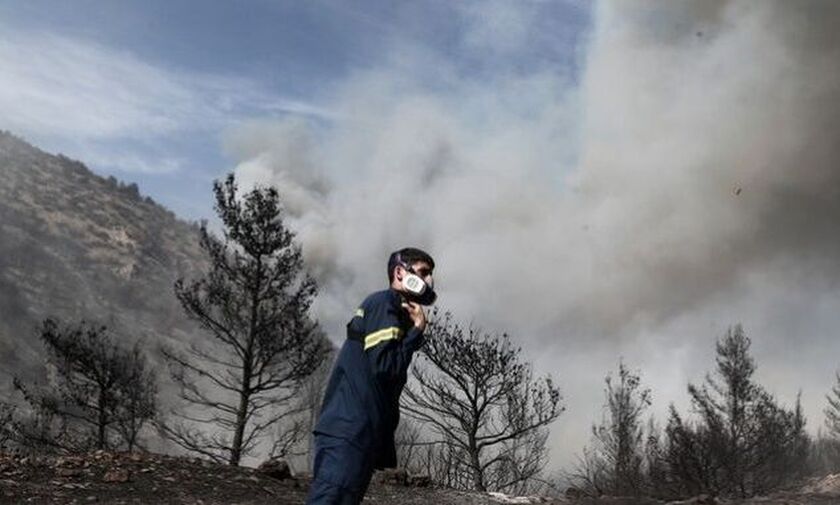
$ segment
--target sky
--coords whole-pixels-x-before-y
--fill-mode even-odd
[[[43,148],[82,160],[95,171],[129,181],[185,219],[211,218],[211,181],[235,170],[243,185],[276,184],[321,292],[313,310],[332,339],[340,343],[344,323],[366,293],[384,287],[387,253],[405,245],[418,245],[434,254],[440,305],[464,322],[513,335],[539,374],[551,374],[561,386],[567,410],[553,426],[550,440],[554,467],[568,466],[588,441],[589,425],[600,418],[605,375],[624,361],[652,391],[651,413],[662,421],[670,403],[687,412],[687,382],[700,382],[714,364],[714,341],[739,322],[752,339],[758,380],[784,403],[791,405],[800,389],[812,433],[822,425],[824,400],[840,362],[840,86],[840,4],[830,1],[680,0],[675,2],[542,0],[376,2],[255,0],[246,9],[231,2],[0,1],[0,125]]]

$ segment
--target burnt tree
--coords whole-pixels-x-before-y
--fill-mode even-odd
[[[828,431],[828,436],[833,439],[840,441],[840,372],[835,372],[835,382],[832,386],[831,392],[826,397],[827,405],[823,411],[826,417],[825,424]]]
[[[794,409],[785,409],[754,380],[755,362],[749,352],[751,342],[739,324],[718,340],[716,347],[716,374],[707,376],[703,386],[688,385],[692,408],[699,415],[695,423],[686,423],[672,407],[667,430],[668,440],[668,462],[675,481],[683,494],[711,493],[719,495],[745,497],[772,491],[799,478],[805,466],[809,441],[804,429],[805,421],[798,399]]]
[[[598,496],[604,494],[620,496],[640,496],[645,490],[645,441],[642,414],[651,405],[650,389],[642,388],[639,375],[633,373],[620,361],[617,379],[608,373],[605,379],[605,400],[602,422],[592,426],[592,445],[584,450],[584,455],[577,467],[574,477],[577,487],[591,495]],[[651,450],[658,450],[648,445]],[[649,439],[648,444],[654,443]]]
[[[132,349],[125,349],[115,343],[105,327],[83,322],[63,327],[55,319],[46,319],[39,333],[47,354],[47,383],[42,385],[27,385],[17,378],[13,381],[15,389],[22,394],[29,407],[27,416],[17,418],[13,424],[15,436],[20,445],[34,450],[76,452],[98,449],[135,449],[141,429],[154,418],[157,408],[156,400],[157,388],[154,374],[148,369],[145,356],[137,343]]]
[[[300,414],[303,407],[293,400],[305,381],[325,359],[329,345],[308,311],[317,291],[315,281],[305,269],[300,247],[295,243],[295,234],[286,227],[279,195],[275,187],[256,188],[240,197],[234,177],[231,173],[224,182],[214,182],[215,208],[223,228],[223,238],[217,238],[203,224],[200,231],[201,246],[209,257],[210,267],[203,277],[193,281],[177,280],[174,291],[187,315],[212,337],[205,342],[194,342],[181,351],[163,349],[174,381],[179,387],[186,407],[172,412],[174,420],[162,424],[163,433],[183,448],[220,462],[238,465],[243,456],[251,453],[260,439],[274,428]],[[303,436],[296,423],[290,422],[298,436]]]
[[[445,461],[446,480],[449,485],[482,491],[489,490],[509,491],[520,489],[539,474],[545,464],[546,454],[545,445],[547,426],[563,412],[560,393],[550,377],[534,378],[530,365],[522,361],[521,350],[513,345],[507,335],[488,334],[472,326],[465,328],[453,321],[450,314],[441,315],[435,312],[426,330],[427,340],[411,373],[412,378],[403,395],[403,409],[411,417],[425,425],[438,438],[427,442],[437,448],[437,455]]]

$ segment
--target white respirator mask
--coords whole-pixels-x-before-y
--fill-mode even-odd
[[[437,296],[432,285],[428,284],[407,265],[402,265],[406,272],[402,279],[402,285],[405,290],[410,296],[411,300],[422,305],[429,305],[433,304]]]

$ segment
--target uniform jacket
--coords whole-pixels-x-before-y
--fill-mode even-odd
[[[345,439],[366,453],[373,455],[374,468],[396,467],[394,433],[399,421],[399,398],[406,381],[408,368],[414,353],[424,342],[423,333],[415,326],[405,310],[401,307],[402,299],[397,291],[390,289],[374,293],[366,298],[347,325],[347,338],[340,351],[326,389],[322,409],[314,432]]]

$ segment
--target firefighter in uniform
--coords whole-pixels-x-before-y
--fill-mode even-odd
[[[388,263],[389,289],[370,294],[363,302],[347,325],[347,338],[341,348],[326,388],[321,412],[314,431],[315,450],[313,478],[307,503],[311,505],[357,504],[362,501],[374,469],[396,467],[394,436],[399,420],[399,399],[407,378],[407,371],[413,355],[423,344],[426,316],[422,305],[431,305],[436,297],[433,287],[434,262],[430,255],[419,249],[405,248],[391,254]]]

